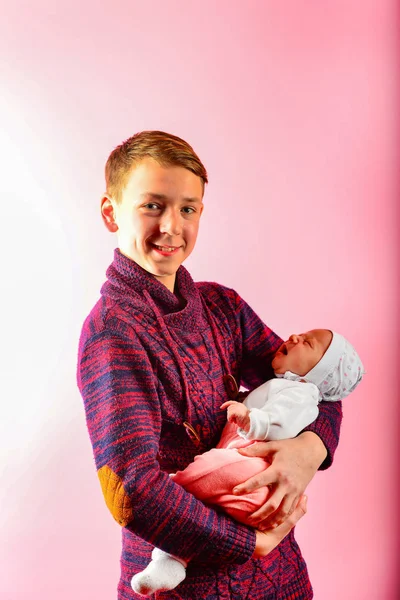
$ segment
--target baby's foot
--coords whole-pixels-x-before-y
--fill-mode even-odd
[[[186,577],[186,570],[182,563],[171,556],[163,553],[163,557],[156,560],[152,560],[144,570],[133,576],[131,583],[133,590],[140,595],[145,596],[149,596],[157,591],[171,590],[178,586]]]

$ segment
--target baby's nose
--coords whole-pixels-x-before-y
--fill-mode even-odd
[[[300,336],[296,334],[292,334],[289,338],[290,341],[294,343],[298,343],[301,339],[301,336]]]

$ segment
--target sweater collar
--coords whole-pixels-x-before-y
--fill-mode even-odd
[[[149,294],[168,326],[184,329],[196,327],[203,321],[201,297],[198,290],[188,271],[181,265],[176,274],[175,288],[183,300],[182,308],[182,300],[151,274],[116,248],[114,252],[114,259],[106,272],[107,281],[102,285],[101,294],[117,300],[124,300],[136,306],[141,311],[153,316],[154,308],[150,306],[144,291]]]

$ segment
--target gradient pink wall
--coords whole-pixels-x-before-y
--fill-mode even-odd
[[[309,327],[327,326],[346,334],[360,352],[368,372],[364,383],[346,402],[341,442],[332,470],[317,475],[309,489],[309,511],[297,534],[309,567],[317,600],[395,600],[398,590],[398,397],[396,376],[399,357],[397,306],[398,298],[396,147],[398,98],[396,77],[398,47],[396,1],[275,2],[259,1],[119,1],[112,3],[38,0],[34,3],[19,0],[2,6],[0,119],[2,180],[2,270],[0,279],[2,315],[1,550],[0,597],[5,600],[115,599],[119,568],[120,532],[103,503],[93,463],[80,397],[75,384],[76,349],[81,323],[96,300],[116,242],[101,225],[99,209],[105,159],[114,146],[136,131],[155,127],[178,134],[192,143],[209,170],[210,181],[205,200],[206,207],[197,248],[187,264],[195,279],[210,279],[234,287],[281,336]]]

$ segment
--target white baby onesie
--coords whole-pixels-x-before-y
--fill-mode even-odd
[[[278,440],[292,438],[298,435],[303,429],[318,417],[318,403],[320,399],[320,393],[317,386],[312,383],[289,380],[285,378],[279,379],[271,379],[255,389],[245,398],[244,403],[250,410],[250,429],[248,433],[239,428],[237,433],[245,439],[258,440]]]

